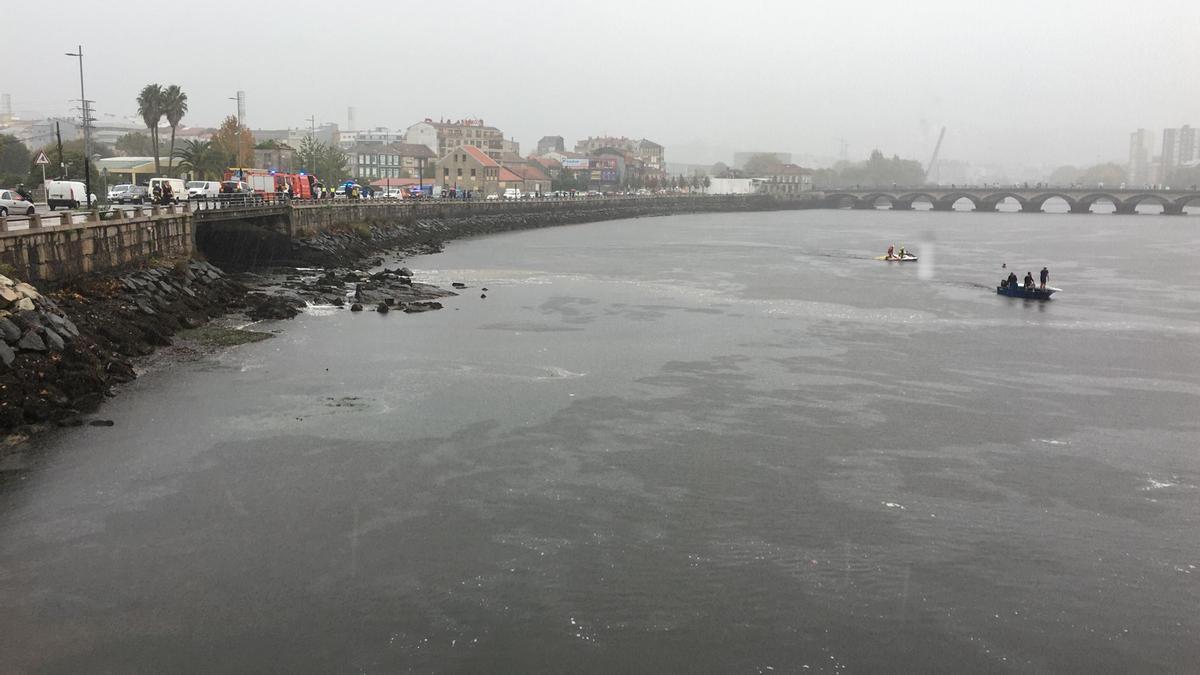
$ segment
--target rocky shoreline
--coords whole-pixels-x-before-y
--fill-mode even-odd
[[[293,240],[268,270],[255,269],[257,260],[230,259],[229,268],[251,271],[231,272],[203,260],[154,261],[142,269],[119,274],[87,277],[45,294],[31,286],[0,275],[0,434],[10,446],[52,425],[104,424],[105,420],[87,420],[116,386],[136,378],[135,361],[169,345],[180,331],[195,331],[216,317],[243,314],[248,321],[293,319],[307,305],[327,305],[362,311],[415,313],[441,309],[439,300],[455,292],[414,281],[408,268],[363,272],[383,265],[383,252],[400,258],[442,251],[443,241],[492,233],[631,217],[626,209],[539,213],[482,214],[442,219],[366,223]],[[214,346],[227,346],[265,337],[216,329],[206,336]],[[226,250],[256,250],[234,232],[227,232]]]
[[[323,269],[290,268],[251,273],[228,273],[205,261],[191,259],[157,262],[142,269],[118,275],[91,276],[45,294],[30,285],[0,276],[0,435],[9,447],[53,426],[106,425],[112,422],[88,417],[118,385],[135,380],[137,361],[172,343],[177,333],[217,348],[252,341],[269,335],[219,327],[197,331],[218,316],[244,317],[248,321],[291,319],[309,305],[329,305],[359,311],[416,313],[442,308],[438,300],[454,292],[414,281],[408,268],[370,273],[346,267]],[[395,251],[401,257],[441,249],[423,245]],[[344,260],[353,252],[380,251],[348,240]],[[382,259],[361,261],[378,268]]]

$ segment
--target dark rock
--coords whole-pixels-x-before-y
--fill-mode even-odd
[[[396,271],[397,275],[405,277],[412,277],[413,273],[410,269],[406,267],[402,267],[400,270]]]
[[[45,351],[47,347],[42,338],[32,331],[27,331],[22,337],[16,345],[19,349],[29,351]]]
[[[94,427],[111,427],[115,425],[114,420],[95,419],[88,422],[88,425]]]
[[[395,304],[395,299],[390,297],[384,300],[384,303],[389,306]]]
[[[407,285],[411,286],[413,282],[410,277],[402,277],[398,279],[399,283],[403,285]]]
[[[482,299],[486,299],[488,295],[481,293],[480,298]]]
[[[65,348],[65,343],[63,339],[60,335],[50,328],[46,328],[44,331],[43,338],[46,345],[51,351],[63,351]]]
[[[0,318],[0,337],[6,342],[13,343],[20,339],[21,335],[21,329],[15,324],[7,318]]]
[[[382,302],[377,305],[376,311],[382,314],[387,314],[390,310],[390,305],[386,302]]]
[[[487,292],[489,289],[486,287],[481,288],[482,291]]]
[[[465,283],[457,282],[452,282],[452,286],[455,288],[462,289],[466,288],[466,284]]]
[[[345,305],[345,299],[341,296],[333,298],[331,305],[332,304],[335,306],[341,307]]]
[[[363,306],[358,303],[353,303],[350,308],[350,311],[355,312],[359,312],[363,311]]]
[[[4,342],[0,340],[0,361],[6,366],[11,365],[15,359],[16,355],[13,349]]]

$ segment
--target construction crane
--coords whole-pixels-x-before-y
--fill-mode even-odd
[[[923,180],[928,183],[937,161],[940,150],[946,131],[946,127],[942,126],[933,154],[929,163]]]

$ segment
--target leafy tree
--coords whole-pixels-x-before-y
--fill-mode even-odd
[[[346,155],[338,147],[318,141],[313,136],[307,136],[301,142],[300,147],[296,152],[296,159],[302,170],[306,171],[315,175],[327,185],[333,185],[344,181],[349,175]]]
[[[904,160],[895,155],[891,159],[887,158],[878,150],[874,150],[867,161],[854,163],[850,162],[839,162],[830,169],[817,170],[814,176],[814,184],[824,188],[851,187],[857,186],[866,188],[922,185],[924,181],[925,172],[920,162],[913,160]]]
[[[1174,190],[1189,190],[1193,191],[1200,187],[1200,166],[1192,167],[1181,167],[1174,170],[1169,173],[1165,182],[1169,186]]]
[[[714,176],[719,177],[727,177],[730,172],[730,168],[723,162],[717,162],[712,166],[711,171]]]
[[[22,182],[31,163],[33,158],[28,148],[12,135],[0,135],[0,180],[5,184],[9,184]]]
[[[1047,183],[1056,186],[1066,186],[1074,184],[1078,181],[1083,172],[1075,166],[1067,165],[1055,169],[1047,178]]]
[[[247,127],[240,125],[237,118],[231,115],[225,118],[212,139],[213,143],[220,155],[233,166],[244,167],[249,164],[253,155],[253,140],[252,135]]]
[[[746,174],[757,177],[777,174],[784,165],[776,156],[768,153],[759,153],[752,156],[747,162],[744,168]]]
[[[1078,183],[1084,186],[1096,186],[1101,185],[1112,187],[1118,186],[1126,181],[1126,172],[1120,165],[1113,163],[1097,164],[1088,168],[1078,177]]]
[[[63,161],[65,167],[56,165],[58,157],[56,144],[48,145],[40,149],[52,162],[46,169],[47,179],[57,178],[84,181],[84,143],[82,139],[63,142]],[[27,175],[24,182],[36,185],[41,185],[42,167],[32,164],[32,155],[25,168]],[[89,166],[93,192],[100,195],[100,172],[92,162]],[[93,143],[93,155],[104,157],[112,156],[112,147],[104,144]]]
[[[175,149],[175,138],[178,126],[188,110],[187,96],[178,85],[170,85],[163,91],[161,100],[162,112],[171,128],[171,137],[168,157],[169,165],[168,172],[172,168]]]
[[[129,132],[117,140],[114,147],[121,155],[139,157],[149,156],[153,151],[151,138],[145,134],[137,132]]]
[[[229,166],[231,157],[224,155],[221,149],[211,141],[199,140],[186,140],[173,156],[181,160],[179,167],[182,171],[190,172],[194,179],[200,180],[219,179],[222,175],[225,168]]]
[[[164,89],[159,85],[157,83],[145,85],[137,97],[138,113],[149,130],[154,158],[156,176],[161,174],[158,127],[164,113],[163,105]]]
[[[710,187],[712,182],[710,176],[706,175],[702,177],[702,184],[705,189]]]

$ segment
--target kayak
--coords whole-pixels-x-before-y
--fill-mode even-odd
[[[903,257],[896,255],[890,257],[885,255],[874,258],[878,260],[893,262],[911,262],[919,260],[917,256],[910,254],[905,254]]]
[[[1041,300],[1048,300],[1056,292],[1060,291],[1061,289],[1048,286],[1044,289],[1035,288],[1028,288],[1018,285],[1012,286],[997,286],[996,290],[997,294],[1004,295],[1010,297]]]

